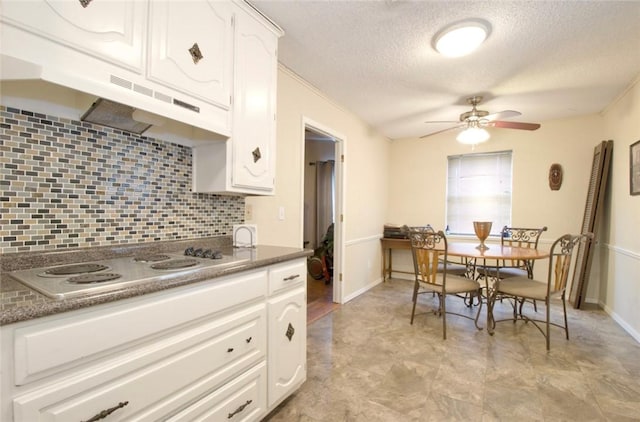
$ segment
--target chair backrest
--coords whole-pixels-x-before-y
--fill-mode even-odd
[[[589,232],[579,235],[566,234],[557,239],[553,244],[550,251],[550,257],[548,275],[548,294],[561,292],[564,295],[567,284],[568,277],[571,265],[573,251],[576,245],[584,239],[592,239],[594,234]]]
[[[534,248],[537,248],[540,237],[543,232],[547,230],[546,226],[539,228],[519,228],[504,226],[501,233],[501,241],[502,245]]]
[[[448,249],[446,235],[441,231],[435,232],[431,226],[423,227],[408,227],[406,228],[410,241],[416,279],[425,283],[444,286],[446,282],[446,265],[439,265],[439,263],[447,261],[447,251]]]
[[[501,233],[501,244],[504,246],[512,246],[537,249],[539,239],[542,233],[547,230],[546,226],[539,228],[520,228],[504,226]],[[533,275],[533,267],[534,261],[510,260],[505,260],[502,264],[502,266],[511,267],[517,267],[526,269],[531,278]]]

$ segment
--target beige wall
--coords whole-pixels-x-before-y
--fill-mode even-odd
[[[302,232],[304,143],[303,118],[307,118],[343,136],[344,164],[344,208],[345,220],[342,227],[344,236],[342,301],[347,301],[380,281],[381,258],[379,240],[386,215],[389,167],[388,155],[390,143],[387,139],[377,134],[361,120],[328,99],[321,93],[281,66],[278,75],[277,157],[276,194],[272,197],[247,197],[246,202],[253,210],[253,220],[249,222],[258,224],[259,244],[267,244],[298,247],[302,245]],[[278,209],[282,205],[285,209],[285,221],[278,220]]]
[[[533,132],[504,129],[490,129],[491,139],[473,149],[455,141],[455,132],[447,132],[424,139],[409,139],[393,141],[391,152],[391,171],[389,215],[392,221],[403,224],[416,225],[429,223],[436,228],[444,228],[446,223],[446,190],[447,156],[467,153],[509,150],[513,151],[512,225],[529,227],[548,226],[548,231],[543,234],[543,240],[550,241],[565,233],[579,231],[584,208],[594,148],[602,139],[602,120],[598,115],[573,119],[544,122],[539,130]],[[557,191],[550,190],[548,182],[548,171],[552,163],[560,163],[563,168],[563,181],[561,189]]]
[[[512,222],[513,226],[537,227],[548,226],[540,240],[541,247],[548,248],[556,238],[566,233],[578,233],[581,229],[594,148],[604,138],[602,117],[597,114],[583,117],[543,122],[540,129],[534,132],[505,129],[490,129],[492,139],[472,149],[455,141],[455,132],[447,132],[424,139],[407,139],[394,141],[391,150],[391,171],[393,175],[390,186],[389,219],[397,223],[412,225],[430,224],[439,230],[446,226],[446,188],[447,156],[476,152],[513,150]],[[549,188],[548,177],[549,167],[554,163],[560,163],[563,169],[563,182],[559,191],[553,191]],[[412,265],[409,253],[398,251],[394,253],[394,268],[409,271]],[[547,268],[543,265],[535,265],[536,277],[545,277]],[[478,241],[473,237],[461,237],[455,240]],[[589,300],[597,303],[597,292]],[[496,238],[490,238],[489,242],[498,242]]]
[[[605,216],[601,230],[600,256],[596,270],[594,286],[599,288],[598,292],[600,304],[611,316],[640,342],[640,265],[640,196],[631,196],[629,184],[629,150],[632,143],[640,140],[640,78],[618,101],[610,105],[604,114],[604,131],[607,138],[614,141],[612,168],[610,175],[609,191],[606,199]]]

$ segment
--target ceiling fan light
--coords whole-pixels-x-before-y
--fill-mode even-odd
[[[467,55],[474,51],[484,42],[488,35],[489,30],[488,25],[480,21],[464,21],[447,27],[440,31],[434,38],[434,48],[440,53],[448,57],[459,57]]]
[[[489,132],[483,128],[473,127],[469,127],[458,134],[456,138],[457,141],[463,144],[470,145],[474,145],[485,142],[490,138]]]

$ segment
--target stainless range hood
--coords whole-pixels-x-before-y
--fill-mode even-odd
[[[140,117],[141,111],[137,110],[133,107],[102,98],[98,98],[92,105],[81,117],[82,121],[93,123],[125,131],[136,134],[142,134],[153,125],[146,121],[142,121],[145,116]]]

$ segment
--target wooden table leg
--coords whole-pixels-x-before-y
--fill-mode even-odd
[[[385,248],[382,249],[383,261],[382,268],[383,282],[387,282],[387,254],[389,251],[389,256],[390,254],[391,249]]]

